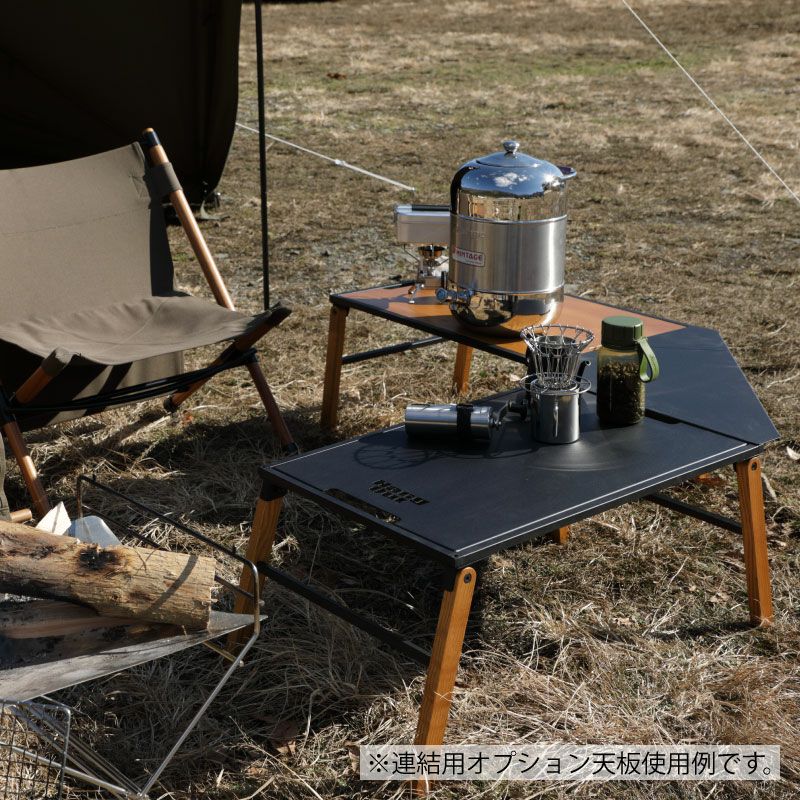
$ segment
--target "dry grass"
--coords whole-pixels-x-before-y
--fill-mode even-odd
[[[791,798],[800,791],[799,465],[787,456],[786,445],[798,446],[798,210],[619,5],[592,0],[555,3],[465,2],[342,2],[266,7],[269,130],[416,186],[422,201],[441,201],[459,161],[491,150],[511,133],[532,153],[575,166],[566,278],[577,293],[720,329],[785,438],[766,451],[764,469],[775,496],[766,498],[777,622],[771,630],[748,630],[740,543],[734,536],[645,504],[630,505],[576,526],[569,546],[527,545],[484,564],[448,738],[450,742],[547,741],[665,743],[748,742],[782,744],[784,782],[767,786],[666,784],[442,786],[435,797]],[[410,742],[422,688],[421,672],[365,636],[272,586],[266,592],[271,618],[254,654],[163,778],[170,797],[348,798],[405,796],[407,789],[360,784],[351,770],[349,743]],[[270,149],[272,296],[295,307],[294,315],[269,338],[263,355],[275,391],[304,449],[329,441],[317,430],[329,291],[376,284],[406,270],[391,237],[391,207],[407,194],[274,146]],[[198,397],[180,420],[160,419],[154,403],[142,431],[125,432],[141,410],[118,412],[37,435],[34,453],[53,492],[68,496],[82,468],[182,516],[227,543],[244,545],[256,491],[256,466],[276,455],[255,394],[243,376],[227,375]],[[797,115],[800,11],[786,2],[646,2],[636,7],[794,187],[800,186]],[[339,522],[306,502],[289,497],[277,555],[284,567],[302,573],[314,562],[314,578],[340,597],[425,641],[435,626],[434,573],[395,545]],[[182,708],[218,675],[219,661],[202,651],[144,667],[62,695],[82,711],[75,725],[132,773],[163,754]],[[341,437],[395,422],[410,399],[446,398],[454,348],[443,346],[344,369]],[[224,219],[203,228],[240,306],[256,310],[260,303],[256,141],[238,130],[222,185]],[[249,7],[244,8],[240,120],[255,120],[254,48]],[[352,313],[347,349],[397,342],[403,330]],[[477,397],[509,386],[515,366],[477,355],[472,392]],[[679,494],[730,514],[736,511],[732,474],[719,485],[687,486]],[[203,294],[178,231],[173,231],[182,285]],[[12,474],[10,493],[19,505],[23,496]]]

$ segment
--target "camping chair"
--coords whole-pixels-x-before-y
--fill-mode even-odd
[[[5,283],[0,302],[0,424],[40,517],[48,511],[49,504],[21,432],[167,393],[166,409],[173,412],[217,372],[246,365],[284,450],[297,450],[255,356],[254,344],[291,312],[281,305],[253,316],[235,312],[231,299],[165,153],[153,129],[147,129],[140,142],[90,157],[50,165],[0,172],[0,271]],[[174,291],[173,268],[161,201],[169,196],[217,304]],[[208,367],[184,373],[182,351],[227,340],[232,342]]]

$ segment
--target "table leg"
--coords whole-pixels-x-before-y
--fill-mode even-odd
[[[562,545],[566,545],[568,541],[569,537],[569,526],[563,526],[552,532],[551,536],[553,541],[557,544]]]
[[[744,556],[746,572],[750,618],[754,624],[770,623],[773,614],[763,498],[760,458],[752,458],[735,464],[738,483],[740,510],[744,543]]]
[[[453,388],[456,393],[463,394],[467,391],[469,384],[469,379],[471,363],[473,354],[473,348],[460,342],[457,347],[457,351],[454,369],[453,382]]]
[[[283,502],[283,495],[269,499],[259,498],[256,507],[250,537],[247,545],[245,557],[256,565],[269,560],[275,537],[278,522]],[[237,592],[234,607],[234,613],[252,613],[254,604],[246,597]],[[228,638],[228,648],[233,648],[251,634],[252,626],[233,632]],[[247,592],[253,593],[253,578],[250,570],[243,568],[238,587]],[[263,589],[264,577],[259,575],[259,590]]]
[[[474,568],[468,567],[457,572],[453,588],[445,591],[440,609],[437,627],[427,674],[415,739],[416,745],[437,745],[443,742],[452,699],[452,695],[476,581],[476,574]],[[423,796],[427,791],[428,780],[415,781],[414,792]]]
[[[325,369],[321,418],[321,427],[326,430],[330,430],[336,427],[338,416],[339,393],[346,324],[349,308],[333,304],[331,307]]]

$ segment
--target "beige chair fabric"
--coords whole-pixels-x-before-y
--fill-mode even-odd
[[[36,317],[0,325],[0,339],[44,358],[59,349],[61,358],[77,358],[83,361],[107,366],[120,365],[157,356],[174,353],[239,337],[251,331],[266,314],[249,316],[191,296],[177,295],[138,298],[95,308],[87,308],[53,317]]]
[[[67,368],[47,387],[34,405],[54,404],[181,374],[183,367],[182,351],[238,337],[252,330],[267,314],[250,316],[174,291],[173,269],[162,204],[139,144],[134,144],[101,154],[58,164],[0,172],[0,273],[4,282],[0,298],[0,381],[7,393],[15,391],[56,348],[72,360]],[[34,418],[18,415],[23,430],[82,415],[72,411]]]

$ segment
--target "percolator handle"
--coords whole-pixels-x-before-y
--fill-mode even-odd
[[[636,342],[641,358],[639,372],[640,378],[643,383],[651,382],[659,377],[660,371],[658,361],[646,337],[640,337]]]

